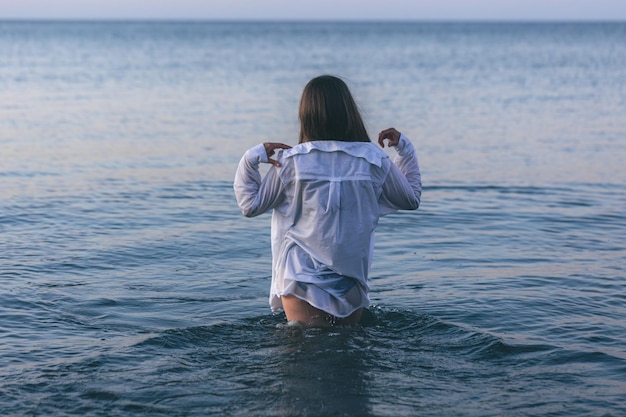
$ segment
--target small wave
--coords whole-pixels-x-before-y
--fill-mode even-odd
[[[556,192],[572,192],[573,188],[550,186],[552,187],[538,186],[508,186],[484,184],[452,184],[450,185],[436,185],[424,187],[425,192],[432,191],[453,191],[476,192],[494,192],[504,194],[540,195],[553,194]]]
[[[53,176],[58,177],[62,175],[56,172],[46,171],[38,171],[34,170],[30,171],[25,170],[23,171],[0,171],[0,177],[15,178],[32,178],[44,176]]]
[[[167,330],[141,341],[136,347],[148,346],[168,349],[205,348],[217,348],[225,352],[237,352],[245,357],[250,349],[255,349],[260,346],[276,348],[286,345],[292,345],[295,341],[313,338],[323,339],[340,335],[345,338],[352,339],[348,346],[359,346],[365,349],[376,349],[412,352],[418,350],[465,357],[469,360],[501,360],[517,356],[543,355],[554,350],[553,346],[532,344],[528,345],[512,345],[489,333],[447,322],[427,314],[421,314],[411,310],[384,309],[376,306],[364,310],[363,319],[359,325],[322,328],[295,328],[287,324],[284,314],[259,316],[233,321],[221,321],[211,325]],[[336,346],[341,350],[352,348]]]

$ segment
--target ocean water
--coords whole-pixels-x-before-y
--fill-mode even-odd
[[[208,416],[625,416],[626,412],[626,23],[289,23],[1,22],[0,31],[0,416],[112,416],[155,415]],[[398,213],[381,219],[371,277],[372,305],[360,326],[302,330],[286,327],[284,315],[272,315],[267,304],[270,277],[269,214],[251,220],[241,217],[231,188],[237,162],[247,148],[265,140],[297,142],[297,107],[301,90],[309,79],[325,72],[345,78],[361,107],[371,136],[392,125],[408,135],[418,151],[425,188],[419,211]]]

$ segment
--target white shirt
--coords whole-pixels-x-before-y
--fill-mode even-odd
[[[263,143],[248,150],[240,161],[235,177],[234,188],[238,204],[244,216],[253,217],[273,209],[271,240],[273,265],[270,304],[274,312],[279,311],[282,306],[280,295],[292,294],[337,317],[346,317],[357,309],[369,305],[367,281],[374,247],[374,233],[379,217],[403,209],[411,210],[419,208],[421,193],[421,176],[413,144],[402,134],[393,163],[384,151],[372,142],[315,141],[307,142],[277,153],[276,158],[281,167],[271,167],[263,180],[259,172],[259,163],[268,161]]]

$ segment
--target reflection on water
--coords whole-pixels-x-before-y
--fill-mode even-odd
[[[368,367],[370,361],[366,360],[367,351],[358,345],[354,332],[359,330],[347,328],[325,330],[313,329],[306,330],[294,329],[286,329],[286,345],[275,353],[281,357],[277,377],[281,380],[282,390],[278,403],[272,406],[274,410],[281,408],[285,410],[283,415],[317,416],[322,415],[343,415],[368,416],[372,415],[370,402],[371,398],[368,388]]]

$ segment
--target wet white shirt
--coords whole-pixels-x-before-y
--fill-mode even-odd
[[[272,254],[272,281],[270,293],[270,305],[275,313],[282,308],[280,295],[294,295],[337,317],[346,317],[359,308],[369,306],[369,287],[367,282],[374,246],[374,233],[379,217],[403,209],[411,210],[419,208],[421,193],[421,176],[413,144],[402,134],[393,163],[385,152],[376,144],[369,142],[316,141],[300,144],[288,150],[278,151],[275,159],[280,163],[281,167],[271,167],[263,180],[259,171],[260,163],[269,161],[262,143],[248,150],[241,160],[235,177],[234,188],[238,204],[244,216],[253,217],[273,209],[271,238]]]

